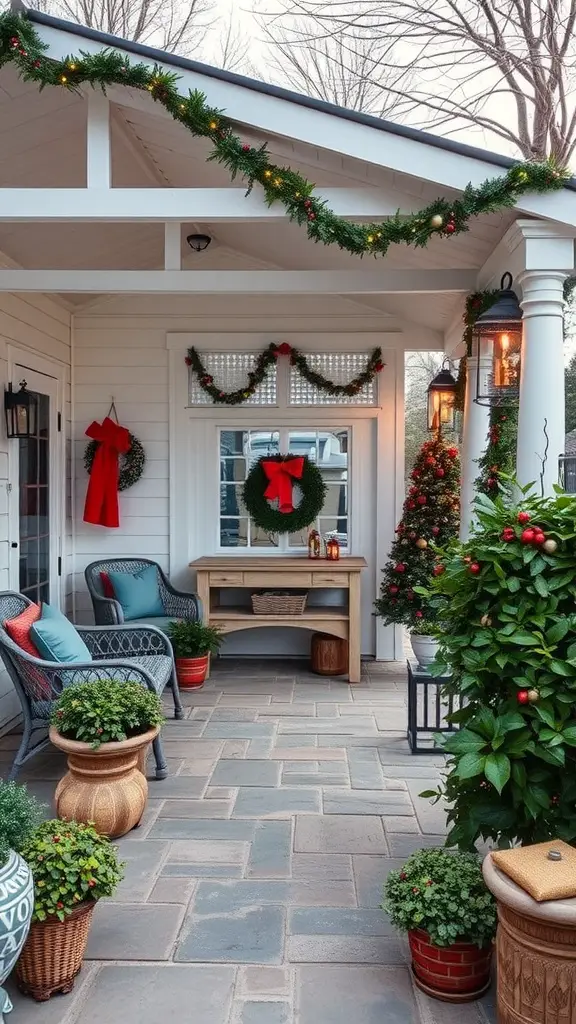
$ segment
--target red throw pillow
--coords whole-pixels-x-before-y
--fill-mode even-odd
[[[108,573],[104,572],[100,572],[100,576],[104,597],[114,599],[115,595],[114,589]]]
[[[11,639],[23,650],[27,653],[37,658],[41,656],[30,636],[30,631],[33,624],[40,618],[41,612],[41,607],[36,604],[31,604],[19,615],[12,619],[5,621],[4,625]]]

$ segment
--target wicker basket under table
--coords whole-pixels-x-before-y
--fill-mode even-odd
[[[38,1001],[46,1001],[55,993],[69,993],[73,988],[75,978],[81,969],[87,944],[90,925],[96,901],[86,901],[78,906],[63,922],[56,918],[32,924],[25,944],[15,969],[16,981],[20,991]]]
[[[252,594],[252,598],[253,613],[256,615],[268,616],[273,615],[302,615],[305,609],[308,595],[308,592],[297,594],[291,593],[269,592],[258,594]]]

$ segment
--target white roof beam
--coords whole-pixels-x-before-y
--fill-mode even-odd
[[[101,91],[89,90],[87,97],[87,185],[89,189],[109,189],[111,182],[111,147],[110,124],[110,103],[108,99]]]
[[[167,271],[181,271],[181,224],[178,222],[167,222],[165,226],[164,253],[164,269]]]
[[[165,222],[169,220],[215,222],[279,221],[289,219],[281,202],[268,207],[261,192],[255,190],[247,196],[245,188],[155,188],[151,189],[92,187],[88,189],[0,189],[0,222]],[[398,210],[399,195],[392,190],[354,187],[322,189],[318,194],[326,200],[335,213],[347,218],[372,220],[394,215]]]
[[[319,148],[334,152],[418,178],[425,176],[426,180],[444,189],[463,190],[468,182],[478,186],[484,179],[506,174],[506,169],[475,157],[426,144],[425,139],[414,139],[384,131],[285,99],[246,88],[236,83],[208,77],[197,72],[184,69],[175,69],[180,78],[179,87],[183,95],[190,89],[199,89],[207,93],[213,106],[224,110],[227,117],[241,125],[247,124],[266,134],[297,139]],[[576,225],[576,193],[564,190],[560,193],[545,195],[529,194],[518,199],[515,208],[527,214]],[[137,90],[114,87],[107,91],[111,100],[127,107],[135,107],[152,115],[171,117],[161,105]],[[49,48],[49,55],[61,60],[69,54],[71,47],[70,33],[52,27],[37,25],[36,29]],[[103,47],[96,41],[79,37],[77,48],[89,53],[98,53]],[[124,51],[130,60],[138,60],[153,67],[153,60]]]
[[[346,295],[414,293],[423,295],[438,292],[460,293],[473,290],[477,271],[454,269],[445,270],[303,271],[186,271],[170,270],[148,271],[88,270],[0,270],[0,292],[161,293],[228,294],[291,294]]]

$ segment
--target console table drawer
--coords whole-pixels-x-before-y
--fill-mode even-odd
[[[244,572],[244,585],[250,587],[265,587],[270,590],[275,590],[287,587],[298,588],[305,588],[311,586],[312,582],[312,574],[309,572]]]
[[[244,582],[244,573],[240,572],[231,571],[227,572],[210,572],[210,586],[242,586]]]
[[[313,572],[312,585],[319,588],[330,587],[347,588],[349,583],[348,578],[348,574],[344,572],[336,573],[325,572]]]

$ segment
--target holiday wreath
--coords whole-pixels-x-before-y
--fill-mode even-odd
[[[306,456],[275,455],[261,457],[250,470],[243,488],[243,501],[255,525],[270,533],[293,533],[306,527],[315,521],[323,506],[326,492],[326,486],[319,470]],[[301,502],[295,507],[293,501],[293,485],[298,486],[302,494]],[[277,501],[277,508],[270,505],[271,501]]]
[[[130,447],[127,452],[120,456],[120,463],[118,483],[118,491],[123,491],[136,484],[143,474],[146,458],[145,450],[139,439],[131,433],[129,435]],[[84,454],[84,466],[90,476],[95,456],[100,443],[98,440],[92,440],[87,444]]]

